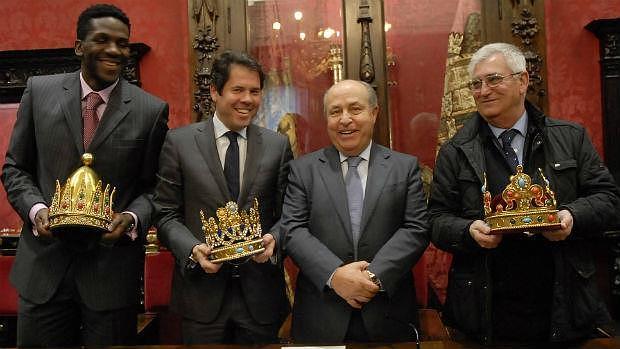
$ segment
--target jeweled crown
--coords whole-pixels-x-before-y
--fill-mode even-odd
[[[513,232],[533,232],[537,230],[558,228],[560,224],[558,219],[555,195],[551,189],[549,182],[540,168],[538,170],[544,183],[544,187],[538,184],[532,184],[532,178],[524,173],[522,165],[517,165],[516,174],[510,176],[510,182],[501,194],[492,199],[491,194],[487,191],[486,174],[484,180],[482,191],[485,216],[485,220],[490,227],[492,233]]]
[[[111,188],[109,184],[104,187],[99,177],[90,166],[91,166],[94,160],[93,154],[88,153],[84,153],[81,158],[83,166],[73,172],[67,180],[65,185],[61,187],[60,182],[56,179],[56,188],[49,211],[50,230],[54,230],[58,228],[79,226],[84,227],[107,231],[108,227],[112,220],[113,212],[113,200],[115,192],[115,188]]]
[[[224,206],[217,209],[216,214],[219,224],[214,217],[206,218],[204,213],[201,209],[200,215],[206,242],[211,248],[211,254],[209,257],[212,262],[222,262],[241,258],[253,255],[264,251],[262,243],[262,230],[260,220],[259,207],[258,200],[255,198],[252,206],[248,212],[243,211],[239,212],[237,204],[231,201]]]

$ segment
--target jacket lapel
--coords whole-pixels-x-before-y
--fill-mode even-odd
[[[219,157],[216,144],[213,123],[213,119],[210,118],[205,121],[202,124],[198,129],[195,139],[197,146],[211,173],[212,178],[214,179],[220,191],[222,202],[227,202],[232,200],[229,193]]]
[[[262,159],[264,150],[263,143],[263,132],[261,128],[255,125],[251,124],[247,128],[247,146],[246,159],[244,169],[243,179],[238,200],[239,207],[245,207],[249,193],[257,173],[259,173],[261,164],[260,159]]]
[[[63,84],[64,94],[63,99],[61,102],[61,107],[64,115],[69,127],[73,139],[80,155],[84,152],[82,133],[81,98],[81,89],[79,77],[79,71],[68,75]]]
[[[99,147],[116,127],[126,116],[130,109],[131,97],[126,80],[121,79],[112,92],[109,99],[108,104],[98,126],[92,141],[87,150],[93,152]]]
[[[327,194],[331,198],[335,210],[338,216],[346,230],[348,240],[353,244],[352,237],[350,219],[347,200],[346,187],[342,174],[342,170],[338,153],[336,149],[332,146],[327,148],[322,152],[324,156],[319,158],[320,163],[319,172],[325,185]]]
[[[375,144],[373,143],[369,160],[368,173],[365,192],[362,219],[360,226],[360,241],[365,234],[365,229],[376,206],[379,198],[387,181],[390,170],[391,172],[390,153],[385,151]]]

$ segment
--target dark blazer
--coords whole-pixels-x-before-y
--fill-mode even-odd
[[[332,290],[325,285],[336,267],[355,261],[345,185],[338,153],[335,147],[331,146],[305,156],[291,163],[291,171],[283,209],[282,228],[288,233],[286,251],[300,268],[297,284],[293,312],[293,339],[298,342],[342,342],[345,336],[352,308]],[[371,340],[380,341],[403,341],[412,339],[412,332],[409,324],[417,321],[414,285],[411,269],[429,243],[425,198],[416,158],[373,144],[371,151],[358,248],[358,259],[370,262],[370,269],[381,281],[385,292],[380,292],[362,308],[362,316]]]
[[[76,268],[75,281],[82,299],[89,308],[96,310],[108,310],[138,304],[139,278],[143,258],[142,239],[131,242],[125,236],[113,246],[100,246],[86,254],[76,254],[59,241],[38,238],[33,235],[29,212],[35,203],[44,203],[49,206],[54,192],[56,178],[62,182],[81,165],[80,157],[84,152],[82,136],[81,91],[79,72],[65,74],[29,78],[21,101],[2,172],[2,179],[9,200],[24,222],[15,262],[11,272],[11,281],[21,296],[34,303],[40,304],[49,300],[54,294],[71,262]],[[130,211],[136,214],[140,222],[139,233],[144,237],[150,224],[152,215],[151,192],[154,187],[158,156],[167,128],[168,108],[166,103],[121,79],[112,92],[106,109],[88,151],[94,155],[93,168],[104,182],[116,187],[114,212]]]
[[[208,323],[215,319],[223,303],[226,289],[231,277],[231,265],[226,262],[216,274],[207,274],[199,266],[187,271],[186,266],[193,246],[205,241],[200,218],[200,209],[209,217],[214,217],[217,208],[232,200],[230,196],[216,146],[213,123],[213,118],[208,120],[170,131],[165,140],[160,159],[159,180],[156,188],[155,203],[157,210],[157,226],[160,239],[175,255],[176,266],[173,278],[171,307],[181,315],[190,319]],[[278,239],[278,230],[274,226],[280,217],[283,197],[292,153],[287,139],[282,135],[255,125],[247,127],[247,153],[242,184],[237,202],[241,210],[249,210],[254,198],[258,199],[263,234],[271,232]],[[260,264],[250,260],[239,267],[240,280],[244,298],[252,316],[259,324],[272,324],[282,320],[288,311],[282,267],[268,262]]]

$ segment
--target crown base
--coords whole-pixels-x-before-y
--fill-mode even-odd
[[[259,239],[239,242],[229,246],[220,247],[213,249],[209,257],[210,261],[214,263],[218,263],[250,256],[261,253],[265,250],[262,244],[262,238]]]
[[[108,227],[111,221],[100,217],[82,213],[77,214],[62,214],[50,215],[49,219],[50,225],[50,231],[58,230],[67,227],[77,227],[90,228],[99,231],[108,231]]]
[[[491,229],[491,234],[518,233],[526,231],[533,233],[543,230],[557,229],[560,228],[560,224],[556,210],[543,209],[545,210],[531,210],[526,212],[504,213],[493,216],[488,216],[485,220]]]

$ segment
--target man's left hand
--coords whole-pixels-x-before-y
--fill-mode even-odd
[[[564,240],[571,234],[573,226],[573,217],[569,210],[562,210],[558,212],[558,217],[561,225],[560,229],[542,232],[543,236],[550,241],[560,241]]]
[[[260,263],[264,263],[268,261],[273,254],[276,243],[274,238],[272,234],[268,233],[262,236],[262,240],[263,238],[262,244],[265,249],[262,253],[254,255],[252,258],[255,262]]]
[[[133,224],[135,224],[133,217],[127,213],[115,213],[112,221],[108,228],[110,232],[106,233],[102,235],[102,241],[109,243],[113,243],[117,241],[122,235],[126,233]]]

